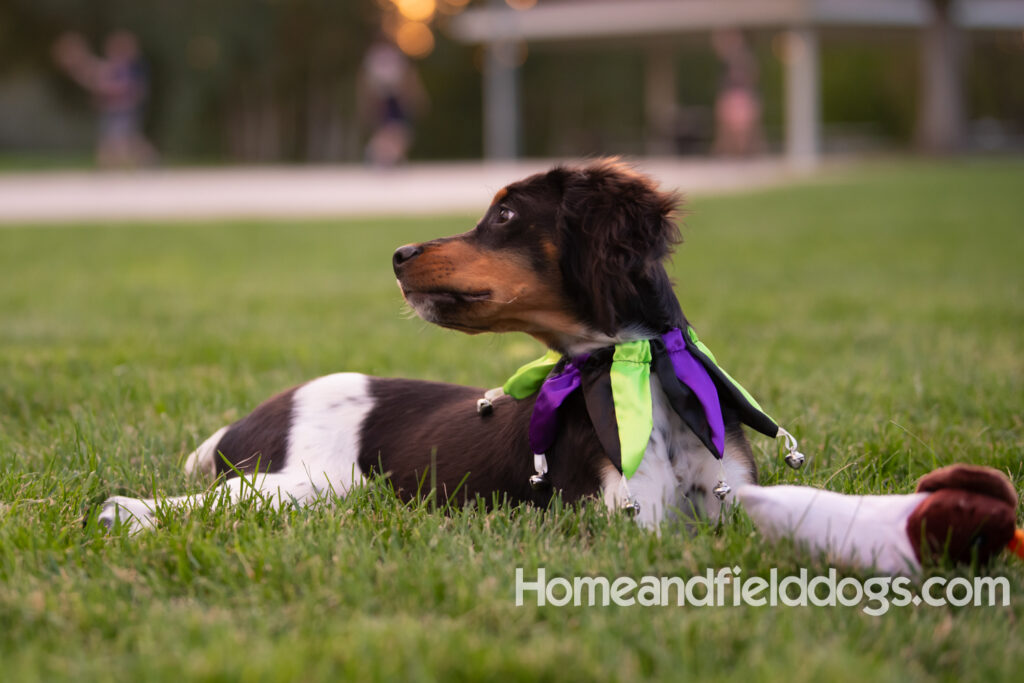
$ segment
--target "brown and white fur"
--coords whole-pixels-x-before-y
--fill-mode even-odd
[[[257,489],[267,500],[301,504],[344,494],[373,475],[385,475],[402,499],[414,498],[432,480],[441,499],[475,500],[546,505],[556,490],[567,503],[594,496],[613,509],[623,504],[627,486],[602,449],[578,391],[561,406],[558,437],[547,455],[551,490],[534,490],[528,481],[535,469],[526,431],[535,399],[498,398],[491,415],[480,415],[475,406],[485,390],[447,384],[344,373],[318,378],[267,400],[245,418],[216,432],[186,459],[187,472],[225,479],[208,493],[161,499],[110,498],[104,505],[99,520],[109,526],[118,518],[135,529],[153,527],[156,506],[195,506],[208,496],[235,501]],[[686,323],[663,263],[680,239],[674,217],[679,197],[660,191],[650,179],[615,161],[604,159],[579,168],[558,167],[502,188],[475,228],[463,234],[398,248],[392,263],[403,297],[423,320],[468,333],[521,331],[564,354],[573,355],[625,341],[649,338]],[[717,481],[724,478],[734,488],[757,480],[755,463],[737,418],[726,413],[727,440],[723,461],[716,460],[669,406],[656,379],[652,377],[653,431],[639,470],[628,480],[628,491],[639,504],[638,522],[650,528],[677,512],[717,517],[725,504],[712,493]],[[243,482],[225,461],[247,475]]]

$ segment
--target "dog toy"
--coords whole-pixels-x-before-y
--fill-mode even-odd
[[[919,479],[915,493],[906,495],[846,495],[810,487],[748,485],[737,488],[736,495],[762,534],[774,539],[790,537],[813,552],[824,552],[836,564],[896,574],[915,574],[924,566],[946,558],[956,564],[977,561],[983,565],[1005,548],[1024,559],[1024,530],[1015,528],[1018,496],[1007,476],[992,468],[958,464],[933,471]]]

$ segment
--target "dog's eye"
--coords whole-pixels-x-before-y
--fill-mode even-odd
[[[496,222],[500,224],[509,222],[517,216],[514,211],[506,207],[500,207],[496,217]]]

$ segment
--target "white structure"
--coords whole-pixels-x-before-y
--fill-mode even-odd
[[[514,60],[503,58],[517,43],[654,37],[727,28],[782,31],[786,50],[785,147],[787,157],[798,166],[814,165],[820,153],[820,105],[818,29],[833,27],[890,28],[924,29],[928,39],[922,41],[923,86],[920,128],[942,137],[957,122],[940,120],[957,117],[960,110],[958,70],[948,57],[935,57],[947,48],[951,29],[1024,29],[1024,0],[579,0],[544,3],[524,11],[511,10],[503,0],[491,0],[491,6],[468,10],[452,20],[451,32],[459,41],[486,45],[488,56],[485,72],[485,155],[489,158],[511,158],[519,149],[518,79]],[[648,113],[667,95],[651,91],[672,80],[671,61],[654,53],[649,61],[646,102]],[[944,18],[936,6],[948,6],[948,15]]]

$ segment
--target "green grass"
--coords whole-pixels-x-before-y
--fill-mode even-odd
[[[95,168],[95,162],[92,155],[83,152],[78,154],[16,153],[0,151],[0,175],[7,174],[45,172],[90,169]]]
[[[667,526],[659,538],[596,506],[580,509],[432,512],[429,505],[403,506],[381,488],[367,489],[332,507],[274,512],[252,506],[164,516],[160,530],[132,538],[98,531],[90,507],[110,494],[178,493],[186,489],[179,458],[207,435],[277,390],[340,369],[494,386],[540,349],[524,336],[466,337],[404,318],[388,260],[395,245],[465,230],[473,218],[347,222],[60,226],[0,229],[0,678],[7,680],[477,680],[632,680],[650,678],[749,680],[1019,680],[1024,651],[1024,564],[1000,558],[990,570],[1012,582],[1011,608],[900,608],[875,618],[853,608],[610,608],[513,606],[514,567],[546,567],[549,575],[692,575],[709,567],[740,566],[745,576],[828,568],[826,560],[762,540],[742,512],[719,527]],[[800,440],[810,465],[799,474],[784,468],[772,442],[752,436],[765,483],[805,483],[847,492],[906,493],[927,470],[957,461],[998,466],[1024,487],[1024,163],[870,166],[820,184],[691,202],[684,244],[672,267],[685,312],[725,366]]]

